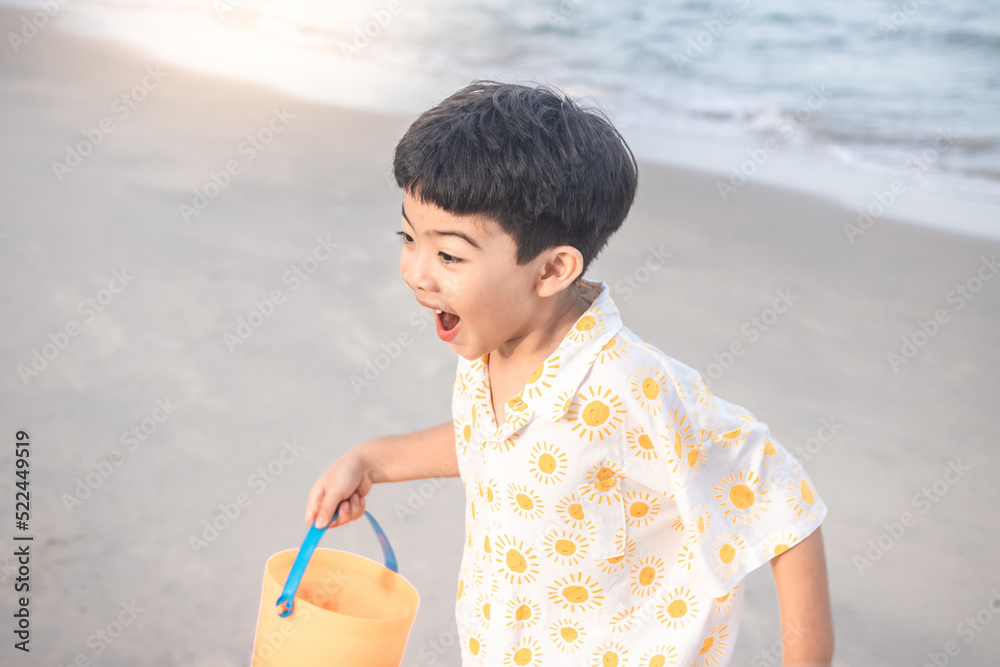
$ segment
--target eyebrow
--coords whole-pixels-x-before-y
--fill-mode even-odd
[[[481,246],[470,237],[462,232],[454,230],[431,230],[429,233],[435,236],[454,236],[462,239],[478,250],[481,250]],[[413,227],[412,223],[407,216],[405,210],[405,206],[401,205],[402,217]]]

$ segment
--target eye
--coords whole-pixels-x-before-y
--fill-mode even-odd
[[[453,264],[462,263],[462,259],[444,252],[439,252],[438,254],[442,263],[445,264]],[[409,245],[414,243],[414,238],[404,231],[397,231],[396,234],[401,240],[404,246]]]

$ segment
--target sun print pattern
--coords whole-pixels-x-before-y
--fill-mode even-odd
[[[522,518],[534,520],[540,518],[544,512],[544,503],[539,493],[533,489],[524,485],[516,484],[509,484],[507,494],[509,505],[514,514]]]
[[[589,549],[589,538],[580,533],[558,528],[547,533],[543,541],[543,551],[550,560],[563,566],[577,566],[587,557]]]
[[[655,593],[666,579],[667,573],[667,568],[663,560],[655,556],[651,556],[635,561],[631,568],[630,577],[631,592],[638,598],[645,598]]]
[[[538,577],[538,556],[532,548],[525,545],[523,541],[510,535],[502,534],[495,541],[493,545],[493,552],[502,575],[510,583],[515,584],[530,583]]]
[[[714,395],[696,372],[640,340],[623,326],[605,285],[580,281],[594,304],[574,325],[559,348],[535,367],[521,390],[504,405],[504,423],[488,423],[493,413],[487,374],[488,356],[459,362],[452,399],[455,446],[467,502],[463,560],[455,600],[463,659],[474,665],[549,667],[715,667],[730,658],[736,634],[732,623],[744,572],[798,544],[825,517],[826,507],[795,459],[744,409]],[[727,581],[732,589],[719,596],[718,582]]]
[[[556,514],[563,522],[572,527],[578,529],[584,529],[587,525],[587,518],[582,505],[578,496],[574,493],[564,497],[556,504]]]
[[[699,607],[698,599],[690,589],[683,586],[678,586],[662,597],[655,608],[656,618],[670,629],[681,629],[691,622],[698,613]]]
[[[658,458],[659,455],[656,449],[656,445],[650,435],[640,428],[630,429],[626,434],[626,441],[632,454],[637,457],[646,460],[652,460]]]
[[[566,335],[566,338],[577,343],[582,343],[592,339],[601,333],[604,329],[604,316],[599,309],[591,309],[582,316],[578,320]]]
[[[613,432],[623,421],[623,416],[626,412],[624,405],[619,397],[613,390],[599,386],[588,386],[572,401],[566,415],[572,426],[572,431],[582,438],[592,441],[596,438],[603,440]]]
[[[546,485],[559,483],[564,477],[568,469],[568,456],[560,448],[553,444],[545,442],[541,442],[534,445],[528,462],[532,474],[536,481]]]
[[[504,667],[543,667],[544,663],[541,645],[532,636],[526,636],[516,641],[505,654],[503,663]]]
[[[670,381],[663,372],[651,366],[640,368],[631,378],[631,397],[649,414],[655,416],[660,414],[662,410],[662,401],[661,394],[666,394],[670,387]]]
[[[580,487],[579,492],[583,498],[589,501],[611,505],[621,501],[621,491],[619,481],[622,476],[621,468],[614,461],[606,461],[601,464],[593,466],[587,473],[585,478],[586,484]]]
[[[577,573],[557,580],[548,587],[549,599],[555,604],[560,606],[565,610],[575,613],[583,611],[589,611],[598,607],[603,603],[604,598],[603,591],[595,577],[581,573]]]
[[[632,491],[624,495],[624,500],[626,508],[626,521],[627,525],[635,527],[642,527],[650,524],[656,518],[659,513],[661,508],[659,498],[647,492],[641,491]]]
[[[595,363],[603,365],[605,363],[611,362],[620,358],[632,347],[630,343],[616,336],[610,339],[597,353]]]
[[[739,523],[750,524],[759,519],[766,510],[770,502],[767,490],[763,488],[762,480],[752,471],[740,471],[719,479],[717,484],[713,486],[714,496],[722,512],[723,517],[728,518],[733,525]]]
[[[797,517],[810,521],[814,520],[821,510],[817,502],[817,498],[810,481],[803,471],[795,467],[792,472],[792,483],[786,490],[791,494],[787,501],[791,506]]]
[[[525,398],[529,400],[539,398],[545,394],[547,390],[551,388],[560,367],[559,360],[559,356],[555,356],[542,362],[529,378],[522,393]]]
[[[562,651],[572,653],[578,650],[582,645],[584,639],[588,634],[585,628],[581,622],[563,618],[557,621],[550,626],[550,636],[557,647]]]

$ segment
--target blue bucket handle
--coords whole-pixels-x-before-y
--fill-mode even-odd
[[[328,528],[319,528],[314,525],[309,530],[305,538],[286,580],[283,590],[276,603],[276,613],[283,618],[288,616],[293,612],[294,598],[304,573],[321,537]],[[394,572],[399,573],[395,554],[383,529],[369,512],[365,510],[364,515],[371,524],[382,550],[386,567]],[[333,516],[327,526],[337,520],[339,509]]]

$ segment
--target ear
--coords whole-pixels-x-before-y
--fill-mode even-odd
[[[574,282],[582,274],[584,262],[581,252],[577,248],[570,246],[556,246],[543,252],[539,258],[542,262],[538,279],[536,283],[536,291],[539,296],[546,297],[559,293]]]

